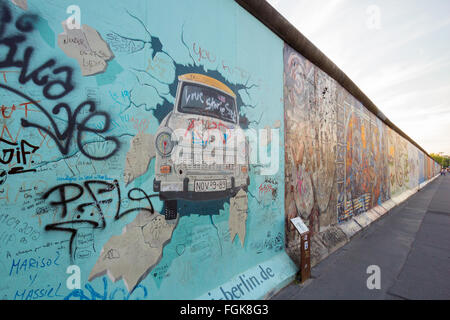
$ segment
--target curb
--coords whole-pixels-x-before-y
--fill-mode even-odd
[[[332,226],[321,232],[313,236],[311,239],[315,245],[318,241],[323,248],[316,250],[320,253],[311,260],[311,267],[315,266],[331,254],[345,245],[357,234],[372,224],[372,223],[391,211],[394,208],[398,206],[425,187],[427,185],[439,177],[439,174],[429,180],[422,183],[418,186],[408,190],[396,196],[365,212],[353,217],[345,222]],[[329,239],[334,237],[336,241],[324,241],[324,238]],[[343,234],[343,237],[339,235],[339,233]]]

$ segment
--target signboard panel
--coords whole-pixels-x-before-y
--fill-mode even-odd
[[[302,235],[307,232],[309,231],[308,227],[306,226],[300,217],[296,217],[296,218],[291,219],[291,221],[294,225],[300,234]]]

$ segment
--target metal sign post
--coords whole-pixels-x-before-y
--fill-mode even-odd
[[[305,282],[306,280],[310,278],[311,273],[310,260],[310,238],[309,234],[310,234],[308,227],[304,223],[300,217],[297,217],[290,220],[294,225],[300,234],[301,238],[301,243],[300,266],[300,271],[301,283]]]

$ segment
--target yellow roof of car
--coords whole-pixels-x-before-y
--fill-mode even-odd
[[[221,82],[211,77],[205,75],[194,73],[190,73],[182,75],[181,75],[177,78],[180,80],[185,80],[197,82],[205,84],[216,88],[225,92],[229,94],[235,98],[236,96],[232,90],[227,86]]]

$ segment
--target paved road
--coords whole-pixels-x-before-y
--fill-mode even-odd
[[[347,244],[328,257],[312,269],[312,279],[301,285],[293,283],[279,292],[273,299],[433,299],[450,299],[450,173],[430,183],[419,192],[359,233]],[[369,265],[378,265],[381,270],[381,289],[368,290],[366,283],[369,276],[366,272]]]

